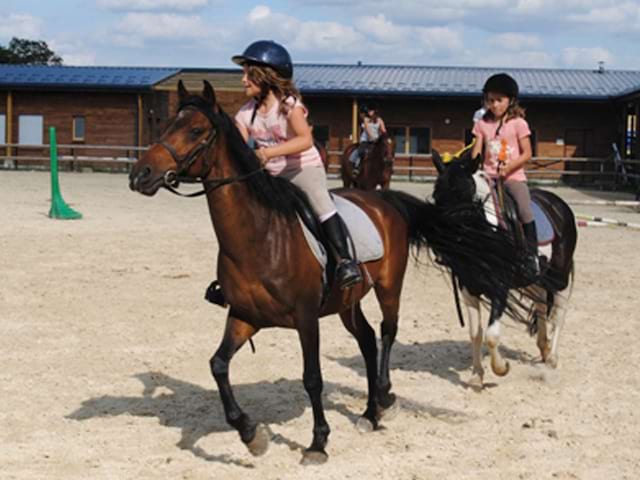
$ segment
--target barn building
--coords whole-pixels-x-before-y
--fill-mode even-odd
[[[430,150],[456,151],[471,140],[472,114],[480,105],[481,89],[486,77],[503,70],[517,79],[521,89],[521,101],[532,129],[532,141],[535,158],[548,160],[545,166],[567,169],[567,159],[582,159],[588,162],[571,168],[589,169],[588,158],[610,158],[614,142],[625,158],[638,159],[637,139],[637,118],[640,107],[640,71],[544,69],[507,69],[464,67],[298,64],[294,68],[295,80],[310,110],[315,135],[332,154],[332,162],[337,163],[339,153],[358,136],[357,107],[360,102],[375,102],[396,142],[398,172],[403,174],[403,167],[428,166]],[[189,89],[200,90],[205,79],[213,84],[222,107],[233,114],[245,100],[238,68],[220,69],[37,66],[0,65],[0,144],[4,139],[3,159],[28,158],[32,149],[25,145],[48,144],[48,126],[57,126],[59,144],[74,145],[75,154],[97,155],[95,147],[89,153],[89,146],[145,147],[158,137],[177,104],[176,83],[182,79]]]

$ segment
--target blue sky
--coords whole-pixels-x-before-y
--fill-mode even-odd
[[[13,36],[43,40],[70,65],[106,65],[204,67],[230,67],[229,58],[255,39],[274,39],[286,45],[296,62],[399,64],[561,68],[596,68],[600,60],[609,69],[640,69],[640,55],[636,52],[640,39],[640,0],[366,0],[279,0],[263,2],[207,0],[0,0],[0,45],[6,45]]]

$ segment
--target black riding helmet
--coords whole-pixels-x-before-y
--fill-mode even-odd
[[[236,55],[232,57],[232,61],[239,65],[249,64],[267,66],[273,69],[281,76],[286,79],[291,79],[293,75],[293,67],[291,58],[288,52],[282,45],[270,40],[260,40],[250,44],[241,55]]]
[[[510,98],[515,99],[518,97],[519,89],[517,82],[512,77],[505,73],[498,73],[500,74],[495,74],[488,78],[483,87],[483,94],[485,95],[491,92],[499,93],[505,95]]]

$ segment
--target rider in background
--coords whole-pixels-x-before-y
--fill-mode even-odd
[[[484,104],[488,110],[474,125],[472,132],[477,139],[472,151],[473,159],[484,152],[483,168],[488,175],[495,179],[500,178],[504,180],[504,188],[514,197],[527,242],[526,268],[533,279],[541,273],[537,251],[537,235],[533,212],[531,206],[531,200],[524,167],[527,162],[532,157],[531,132],[525,117],[524,109],[518,104],[519,87],[516,81],[510,76],[504,73],[492,75],[486,82],[483,89]]]
[[[271,175],[285,177],[305,192],[314,211],[321,223],[323,231],[337,256],[337,281],[341,289],[350,287],[362,281],[360,269],[349,253],[346,228],[329,194],[326,179],[326,174],[318,150],[314,147],[311,129],[307,121],[308,111],[293,81],[293,65],[288,51],[281,45],[272,41],[256,41],[248,46],[242,55],[233,56],[232,61],[243,67],[244,73],[242,80],[246,96],[251,98],[239,111],[235,118],[238,127],[245,140],[252,138],[258,147],[257,155],[261,163]]]
[[[353,174],[358,175],[360,164],[370,146],[377,141],[380,136],[387,133],[384,121],[379,115],[376,106],[372,104],[366,105],[362,104],[360,108],[360,113],[362,121],[361,126],[360,142],[357,149],[352,152],[349,159],[353,166]]]

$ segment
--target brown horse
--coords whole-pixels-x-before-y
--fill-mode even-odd
[[[319,353],[319,317],[338,313],[344,325],[356,338],[366,364],[368,391],[367,407],[357,425],[364,430],[375,429],[384,412],[395,404],[389,376],[389,356],[397,331],[400,295],[411,244],[419,248],[428,240],[454,256],[458,248],[463,258],[478,239],[462,225],[457,231],[442,219],[437,208],[402,192],[383,192],[341,191],[337,193],[355,203],[368,214],[382,238],[385,253],[381,259],[363,265],[366,280],[345,293],[334,287],[325,297],[322,268],[308,246],[296,215],[298,205],[308,206],[305,195],[288,181],[266,174],[230,118],[217,104],[213,89],[206,81],[202,95],[191,95],[179,84],[180,103],[177,114],[158,143],[154,144],[133,167],[129,177],[131,189],[151,197],[163,186],[173,191],[179,182],[202,181],[219,247],[217,275],[230,307],[222,342],[210,361],[211,371],[217,383],[227,422],[236,429],[252,454],[259,455],[266,450],[269,440],[265,427],[257,424],[238,406],[229,381],[229,365],[234,354],[260,330],[271,327],[293,328],[298,332],[302,348],[304,365],[303,382],[311,401],[314,422],[312,443],[303,456],[303,462],[321,462],[326,460],[325,448],[330,430],[325,418],[321,395],[323,387]],[[382,352],[378,371],[375,333],[362,312],[360,300],[371,288],[375,291],[383,316],[381,327]],[[481,256],[480,262],[499,263],[508,248],[501,244],[481,245],[484,253],[494,251],[493,257]]]
[[[369,146],[360,164],[360,168],[358,172],[354,172],[353,165],[350,159],[351,153],[361,145],[355,144],[349,146],[343,153],[341,157],[341,175],[344,188],[352,187],[364,190],[375,190],[379,184],[382,190],[387,190],[390,184],[395,156],[395,141],[385,133]]]

